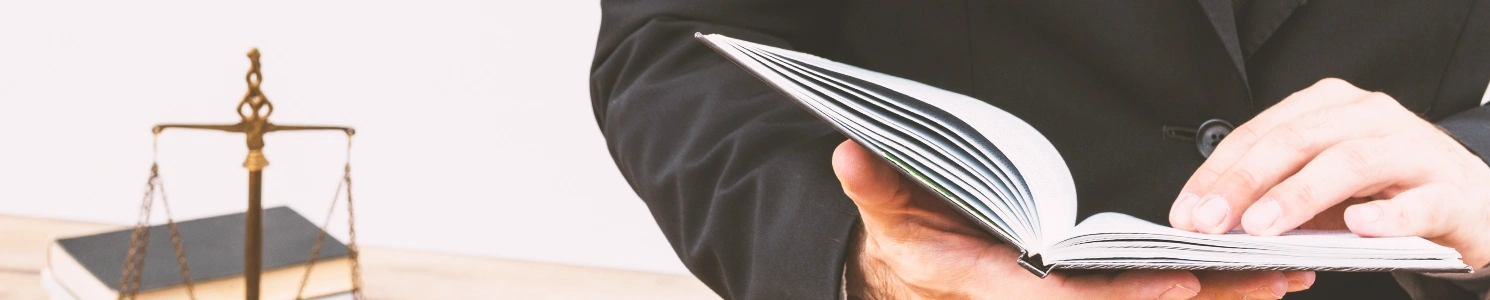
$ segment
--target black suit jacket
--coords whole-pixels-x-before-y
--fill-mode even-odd
[[[1400,1],[1334,0],[1257,0],[1238,8],[1229,0],[1063,1],[722,0],[630,1],[606,0],[591,77],[594,113],[618,168],[647,206],[677,253],[693,274],[725,298],[778,299],[821,299],[837,297],[847,240],[857,221],[856,210],[831,173],[830,154],[843,137],[752,76],[693,39],[693,32],[715,33],[804,52],[917,81],[984,100],[1027,121],[1050,139],[1071,169],[1079,193],[1079,218],[1114,210],[1166,225],[1168,208],[1186,180],[1204,159],[1194,143],[1163,137],[1164,125],[1192,127],[1213,118],[1239,125],[1288,95],[1327,77],[1339,77],[1368,90],[1382,91],[1449,131],[1476,153],[1490,154],[1490,110],[1478,106],[1490,76],[1490,0]],[[1291,296],[1327,295],[1333,298],[1389,298],[1403,294],[1387,274],[1323,274],[1310,292]]]

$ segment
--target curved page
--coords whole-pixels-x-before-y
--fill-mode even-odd
[[[833,97],[816,94],[831,89],[853,92],[838,95],[872,94],[890,102],[913,103],[917,101],[942,113],[921,115],[951,131],[955,139],[939,136],[934,140],[912,139],[880,140],[877,144],[899,144],[903,142],[917,142],[941,148],[928,150],[921,156],[933,156],[930,163],[956,174],[943,174],[959,180],[942,184],[972,184],[956,188],[978,199],[967,199],[968,203],[998,201],[1006,202],[991,208],[1001,210],[1005,208],[1016,210],[1022,226],[1004,229],[1010,231],[1035,230],[1035,237],[1022,237],[1021,247],[1034,254],[1062,237],[1075,223],[1076,194],[1068,169],[1056,149],[1035,129],[1016,117],[979,100],[926,85],[796,52],[715,35],[700,37],[764,80],[801,102],[824,100]],[[963,154],[947,155],[941,150],[962,148],[966,146],[976,149],[974,161],[966,161]],[[843,108],[885,111],[882,103],[860,101]],[[752,57],[740,49],[747,49],[755,53],[767,53],[786,60],[773,60],[769,57]],[[1009,197],[1002,199],[989,199],[986,195],[989,191]],[[806,80],[822,90],[816,90],[799,82]],[[829,122],[847,133],[841,122]],[[847,77],[815,78],[823,75],[843,75]],[[980,168],[963,168],[968,164],[977,164]],[[892,120],[868,120],[883,124]],[[902,105],[895,112],[909,111]],[[813,111],[826,119],[821,111]],[[961,200],[949,198],[952,203]]]
[[[752,71],[795,99],[800,104],[866,148],[885,157],[929,189],[939,194],[974,219],[983,222],[990,232],[1022,248],[1025,240],[1032,239],[1034,235],[1011,224],[1019,224],[1006,207],[990,207],[978,201],[964,201],[976,198],[967,187],[971,186],[967,172],[955,168],[947,158],[928,151],[925,143],[915,142],[903,132],[896,131],[881,120],[866,115],[866,111],[856,110],[841,102],[843,94],[824,87],[817,82],[806,79],[788,71],[784,66],[769,63],[769,59],[760,56],[759,52],[734,45],[727,45],[730,55],[741,55],[742,63],[748,68],[759,68]],[[788,79],[783,81],[771,80]]]
[[[932,132],[927,123],[912,120],[919,115],[893,113],[884,106],[872,104],[865,99],[873,97],[856,92],[857,86],[852,88],[805,70],[800,66],[765,53],[742,49],[754,53],[753,57],[771,60],[779,65],[770,67],[798,83],[834,100],[827,103],[840,111],[851,111],[861,124],[870,124],[877,127],[884,137],[895,141],[894,145],[902,146],[899,156],[909,158],[903,162],[928,161],[931,171],[928,175],[947,174],[956,179],[952,184],[958,187],[968,187],[968,192],[978,192],[974,196],[959,198],[975,200],[967,204],[977,207],[991,208],[1003,228],[1011,228],[1021,238],[1028,239],[1038,236],[1036,228],[1024,220],[1035,220],[1027,208],[1017,206],[1021,201],[999,201],[995,199],[1017,199],[1004,182],[989,179],[999,177],[982,165],[977,164],[978,160],[968,155],[969,148],[953,146],[959,141]],[[1001,220],[1020,220],[1011,224]]]

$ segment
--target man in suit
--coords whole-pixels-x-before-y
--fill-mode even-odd
[[[1490,149],[1490,110],[1478,106],[1490,76],[1490,0],[1427,1],[1299,0],[1277,1],[1187,0],[1095,2],[1087,1],[678,0],[674,1],[603,1],[603,20],[591,76],[594,113],[616,163],[692,273],[725,298],[777,299],[836,298],[844,292],[862,297],[1159,298],[1274,296],[1306,288],[1289,298],[1407,298],[1402,281],[1414,295],[1483,297],[1475,284],[1416,274],[1269,272],[1178,272],[1066,273],[1039,280],[1012,263],[1013,253],[964,223],[862,153],[859,148],[761,82],[691,38],[694,32],[715,33],[804,52],[973,96],[1020,117],[1047,136],[1065,158],[1077,185],[1080,218],[1111,210],[1204,233],[1239,227],[1255,234],[1275,234],[1321,215],[1315,223],[1343,223],[1366,235],[1422,235],[1450,245],[1473,236],[1441,224],[1413,227],[1410,221],[1364,222],[1361,216],[1408,215],[1385,201],[1366,208],[1336,206],[1352,196],[1385,199],[1409,195],[1480,200],[1474,183],[1487,171],[1483,159]],[[1342,168],[1307,167],[1329,156],[1344,161],[1409,161],[1405,164],[1367,163],[1360,174],[1391,174],[1402,169],[1456,180],[1406,180],[1407,176],[1360,177],[1317,196],[1324,200],[1299,204],[1300,185],[1287,184],[1298,174],[1338,174]],[[1433,205],[1460,208],[1452,219],[1470,220],[1478,207],[1463,201]],[[1299,118],[1325,125],[1293,135],[1268,135],[1277,128],[1306,128]],[[1279,161],[1262,159],[1290,149],[1302,150]],[[1405,137],[1371,143],[1356,140],[1381,136]],[[1359,151],[1401,144],[1426,146]],[[1368,184],[1399,186],[1389,191]]]

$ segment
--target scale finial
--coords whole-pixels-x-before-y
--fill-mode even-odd
[[[246,82],[248,87],[248,91],[238,105],[238,113],[244,122],[252,122],[267,119],[274,109],[273,105],[260,89],[263,78],[261,71],[260,57],[260,53],[256,47],[249,51],[248,56],[250,58],[251,66],[245,77]]]

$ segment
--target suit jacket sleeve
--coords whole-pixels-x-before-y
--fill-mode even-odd
[[[717,33],[781,47],[801,49],[822,41],[810,38],[832,21],[827,3],[808,1],[602,1],[603,20],[591,73],[592,106],[614,162],[634,190],[647,205],[662,232],[691,273],[725,298],[776,299],[825,299],[838,297],[847,240],[858,219],[853,203],[847,199],[832,172],[830,160],[834,146],[846,139],[759,80],[694,39],[694,32]]]
[[[1436,123],[1467,148],[1488,162],[1490,162],[1490,107],[1481,106],[1459,113]]]
[[[1490,299],[1487,295],[1487,290],[1490,290],[1490,277],[1483,272],[1472,274],[1445,274],[1394,272],[1394,276],[1400,285],[1415,299]],[[1490,162],[1490,107],[1480,106],[1461,111],[1435,123],[1485,161]]]

